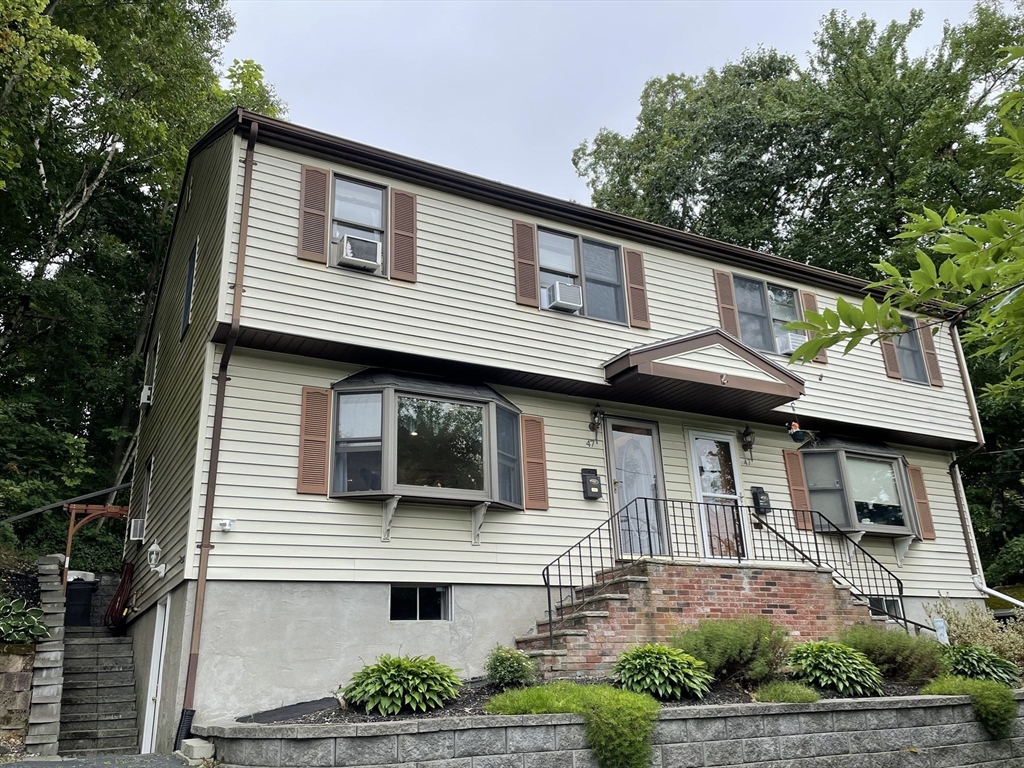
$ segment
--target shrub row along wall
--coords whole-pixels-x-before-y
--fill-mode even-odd
[[[913,697],[824,701],[813,704],[754,704],[663,709],[655,726],[652,768],[702,768],[706,766],[760,766],[764,768],[902,768],[951,768],[1015,766],[1024,765],[1024,692],[1018,692],[1018,716],[1009,739],[993,742],[977,720],[967,697]],[[253,724],[193,725],[193,733],[209,738],[216,746],[216,757],[229,766],[293,767],[298,766],[371,766],[416,764],[417,768],[597,768],[586,742],[581,718],[571,715],[532,715],[413,720],[351,725],[257,725]]]

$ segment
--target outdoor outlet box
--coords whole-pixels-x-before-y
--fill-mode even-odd
[[[759,515],[766,515],[771,512],[770,499],[763,487],[755,486],[751,488],[753,497],[753,505],[755,509],[755,513]]]
[[[602,498],[602,492],[601,481],[596,469],[589,469],[585,468],[581,470],[584,499],[598,499]]]

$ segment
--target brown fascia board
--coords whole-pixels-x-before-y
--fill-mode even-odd
[[[233,124],[236,130],[253,121],[260,123],[260,142],[317,156],[442,191],[572,225],[589,228],[616,237],[672,250],[683,251],[731,266],[756,270],[775,276],[852,294],[882,296],[885,292],[879,289],[868,289],[869,281],[782,257],[764,253],[630,217],[574,203],[411,158],[239,108],[224,118],[201,140],[212,141],[217,134]],[[940,309],[929,314],[946,315]]]

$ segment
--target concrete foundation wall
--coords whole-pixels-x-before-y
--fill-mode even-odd
[[[993,741],[978,721],[967,697],[904,697],[823,701],[815,704],[754,704],[723,706],[689,706],[663,709],[654,728],[651,768],[701,768],[705,766],[776,768],[1016,768],[1024,763],[1024,692],[1018,692],[1018,716],[1008,739]],[[571,715],[526,715],[413,720],[349,725],[267,726],[234,724],[198,726],[193,730],[216,744],[216,758],[230,765],[288,768],[295,766],[406,766],[418,768],[594,768],[596,762],[587,744],[582,718]]]
[[[208,587],[196,695],[196,720],[238,716],[330,695],[356,671],[382,653],[432,656],[456,668],[463,678],[482,674],[485,657],[495,644],[511,645],[516,634],[526,634],[546,610],[546,593],[543,587],[453,585],[451,621],[389,621],[390,585],[385,583],[326,583],[210,581]]]

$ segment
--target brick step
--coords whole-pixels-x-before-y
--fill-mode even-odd
[[[82,691],[94,689],[107,689],[114,688],[129,687],[134,691],[134,686],[133,682],[120,680],[110,681],[103,679],[98,680],[72,681],[64,683],[64,691]]]
[[[586,636],[590,633],[585,629],[560,629],[550,633],[547,632],[514,637],[514,641],[517,645],[531,643],[535,641],[550,642],[551,637],[554,637],[556,641],[560,638],[568,636]]]
[[[137,727],[111,727],[107,725],[103,725],[97,728],[85,728],[76,723],[73,729],[61,729],[60,741],[79,741],[85,739],[103,739],[137,737]]]
[[[82,728],[92,728],[94,723],[113,723],[119,721],[127,721],[133,723],[137,720],[137,715],[134,709],[120,708],[114,711],[104,712],[68,712],[63,708],[61,714],[61,724],[82,724]],[[95,727],[100,728],[105,726],[97,725]]]
[[[645,584],[649,582],[649,578],[641,576],[617,576],[609,579],[597,581],[593,584],[583,587],[576,588],[576,594],[583,596],[590,596],[598,594],[597,590],[618,585],[627,585],[626,588],[633,584]]]
[[[62,700],[62,708],[67,705],[92,704],[109,704],[117,702],[121,702],[134,704],[136,698],[134,686],[123,686],[118,688],[74,690],[70,691],[65,690]]]
[[[553,657],[564,657],[568,655],[568,651],[561,649],[538,649],[523,651],[526,655],[532,658]]]
[[[91,659],[84,659],[79,658],[70,660],[65,659],[64,668],[65,673],[72,672],[76,673],[85,672],[130,672],[134,670],[134,665],[130,662],[115,658]],[[70,661],[74,663],[68,663]]]
[[[564,604],[556,608],[556,615],[560,616],[564,616],[570,613],[577,613],[580,609],[588,610],[604,602],[624,602],[630,600],[630,595],[621,593],[599,593],[568,604]]]
[[[61,705],[61,719],[66,715],[85,715],[98,717],[108,714],[130,713],[131,717],[135,717],[135,699],[134,694],[130,700],[120,697],[116,697],[112,699],[95,700],[86,702],[77,701],[73,703],[65,696]]]

